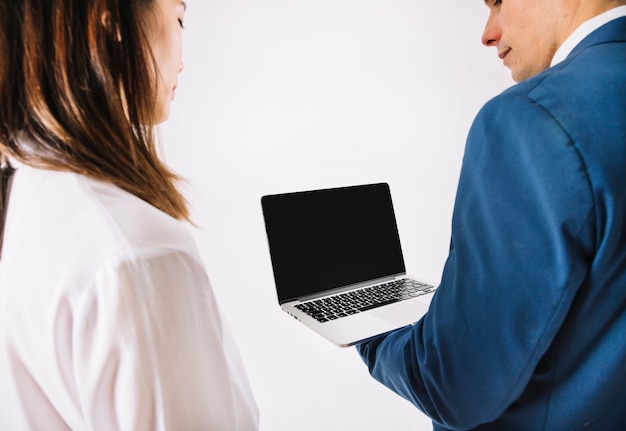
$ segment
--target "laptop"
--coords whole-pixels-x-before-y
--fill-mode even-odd
[[[427,312],[435,287],[430,283],[407,276],[389,186],[385,183],[344,187],[262,196],[261,202],[278,300],[283,310],[336,345],[342,347],[352,346],[384,333],[415,323]]]

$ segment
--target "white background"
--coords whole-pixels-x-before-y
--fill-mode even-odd
[[[374,430],[431,430],[430,421],[419,410],[370,378],[355,350],[335,347],[281,311],[277,302],[259,199],[266,194],[378,182],[390,183],[408,272],[437,282],[447,254],[453,205],[466,134],[477,111],[487,100],[512,84],[508,70],[500,64],[494,48],[484,48],[479,41],[488,11],[481,0],[434,2],[409,0],[189,0],[184,43],[184,66],[170,120],[160,128],[167,162],[188,181],[184,187],[198,228],[195,235],[224,315],[235,333],[261,413],[261,431]]]

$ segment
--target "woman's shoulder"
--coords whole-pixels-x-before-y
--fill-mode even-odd
[[[136,196],[110,183],[97,180],[80,174],[39,170],[27,167],[18,169],[8,211],[14,210],[13,214],[20,214],[13,219],[14,225],[25,232],[39,231],[43,247],[52,249],[62,244],[76,252],[102,257],[126,250],[140,250],[170,249],[186,253],[196,258],[196,247],[187,224],[177,220]]]
[[[88,212],[92,214],[93,227],[114,239],[117,247],[141,250],[162,249],[178,250],[196,256],[195,244],[190,233],[188,224],[174,218],[140,198],[110,183],[99,181],[82,176],[74,176],[77,182]]]

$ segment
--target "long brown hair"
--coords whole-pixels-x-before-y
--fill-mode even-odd
[[[27,165],[45,169],[70,171],[113,183],[178,219],[189,219],[187,204],[175,186],[179,178],[159,160],[154,132],[157,71],[145,31],[151,10],[157,0],[0,0],[0,165],[7,156]]]

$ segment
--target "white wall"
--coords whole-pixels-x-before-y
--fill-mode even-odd
[[[385,181],[391,185],[408,272],[437,281],[447,254],[454,196],[467,131],[480,105],[511,84],[508,71],[498,61],[495,50],[482,47],[479,40],[487,13],[482,1],[431,2],[405,0],[190,0],[185,33],[185,66],[170,119],[161,129],[168,164],[190,181],[185,189],[200,229],[196,237],[222,308],[238,340],[261,411],[262,431],[355,430],[430,430],[430,421],[417,409],[370,378],[355,350],[336,348],[281,311],[276,300],[259,199],[264,194]]]

